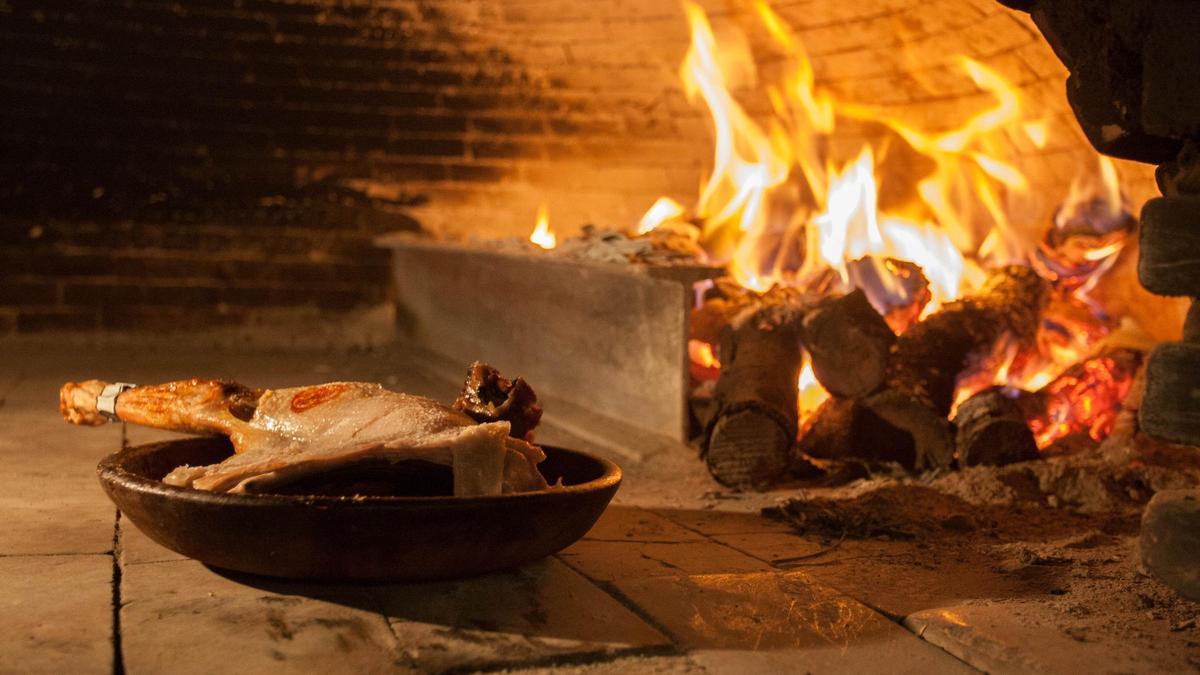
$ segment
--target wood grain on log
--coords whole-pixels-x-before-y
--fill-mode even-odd
[[[783,293],[763,300],[748,308],[722,331],[720,349],[722,368],[714,396],[717,409],[705,436],[706,442],[702,450],[708,469],[715,479],[728,486],[742,488],[761,487],[777,481],[786,470],[798,430],[797,385],[802,355],[800,325],[805,306],[796,297]]]
[[[910,436],[914,454],[914,458],[911,466],[919,470],[949,467],[954,460],[954,433],[946,414],[934,409],[927,401],[901,389],[886,388],[862,400],[862,404],[890,425],[905,432]]]
[[[1019,342],[1030,343],[1036,338],[1042,312],[1048,301],[1048,284],[1029,267],[1009,266],[995,271],[979,292],[965,299],[949,303],[898,338],[887,387],[910,394],[913,399],[926,403],[943,417],[949,414],[958,376],[971,358],[991,349],[1002,335],[1009,334]]]
[[[1048,300],[1048,284],[1031,268],[1012,266],[996,270],[978,293],[968,298],[951,303],[898,337],[890,364],[888,376],[882,389],[861,400],[863,404],[889,423],[912,434],[916,455],[914,466],[919,469],[948,467],[954,459],[954,436],[948,420],[958,377],[971,358],[991,350],[1001,336],[1009,334],[1019,342],[1029,343],[1035,339],[1043,310]]]
[[[833,395],[849,398],[860,398],[878,389],[887,375],[891,349],[897,338],[884,319],[873,307],[862,290],[856,290],[851,293],[822,301],[806,314],[802,322],[804,346],[810,356],[815,376],[825,389]]]
[[[856,400],[832,397],[820,406],[805,423],[797,447],[797,452],[804,456],[826,459],[843,459],[853,458],[885,462],[896,462],[907,467],[913,466],[915,459],[914,443],[911,434],[888,423]]]
[[[1032,459],[1038,457],[1038,448],[1020,403],[999,388],[989,388],[975,394],[959,405],[954,420],[956,428],[956,444],[959,462],[964,466],[984,465],[999,466]]]

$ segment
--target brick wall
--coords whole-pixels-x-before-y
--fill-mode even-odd
[[[689,35],[676,2],[542,0],[394,0],[373,2],[320,0],[0,0],[0,190],[0,329],[158,327],[188,319],[236,323],[262,307],[312,306],[333,311],[386,299],[386,257],[369,243],[379,232],[417,227],[454,234],[511,235],[527,233],[539,202],[547,201],[555,227],[568,231],[582,223],[629,224],[661,193],[690,203],[711,154],[706,114],[686,101],[676,75]],[[1049,115],[1054,142],[1042,152],[1025,149],[1024,169],[1048,195],[1062,190],[1085,153],[1063,95],[1065,72],[1024,15],[1006,10],[993,0],[777,0],[773,3],[809,46],[819,80],[849,99],[886,104],[915,122],[943,121],[968,106],[987,104],[950,62],[956,52],[977,57],[1020,85],[1028,103]],[[752,27],[742,2],[704,2],[716,25]]]

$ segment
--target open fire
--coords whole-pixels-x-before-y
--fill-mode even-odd
[[[1016,88],[985,66],[965,56],[957,60],[963,73],[991,100],[950,128],[925,130],[893,116],[884,109],[840,100],[817,85],[804,46],[765,2],[758,1],[754,12],[771,41],[774,77],[763,85],[747,42],[740,34],[719,42],[703,10],[685,2],[692,40],[679,72],[688,97],[709,112],[714,133],[713,167],[690,208],[664,196],[650,207],[629,236],[645,238],[665,230],[698,243],[702,261],[723,267],[729,279],[699,285],[697,312],[732,320],[734,312],[786,288],[807,302],[860,290],[891,331],[886,339],[902,338],[934,315],[987,291],[987,283],[1012,264],[1036,270],[1047,297],[1033,312],[1034,332],[1022,338],[1005,329],[984,348],[965,350],[966,361],[953,376],[950,417],[973,396],[994,391],[1018,403],[1040,449],[1078,433],[1099,441],[1108,434],[1141,365],[1141,351],[1112,345],[1116,328],[1125,345],[1138,327],[1116,322],[1091,295],[1102,276],[1112,268],[1135,227],[1114,163],[1100,156],[1076,178],[1048,225],[1037,221],[1041,200],[1019,168],[1021,150],[1044,147],[1049,140],[1047,123],[1026,109]],[[714,331],[694,331],[687,349],[698,394],[710,394],[725,358]],[[796,366],[798,431],[810,426],[830,396],[809,355],[802,353]],[[751,115],[733,93],[755,87],[771,103],[767,115]],[[555,247],[543,210],[531,240],[543,248]]]

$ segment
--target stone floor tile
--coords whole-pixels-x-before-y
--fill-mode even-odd
[[[573,545],[557,554],[561,559],[590,578],[602,581],[609,581],[625,578],[642,578],[659,576],[722,573],[739,573],[769,570],[770,566],[762,561],[730,548],[710,541],[672,543],[668,544],[660,543],[590,541],[584,540]]]
[[[897,620],[918,611],[957,604],[963,600],[981,598],[997,599],[1048,595],[1053,589],[1062,587],[1068,567],[1047,565],[1029,565],[1016,572],[997,571],[992,561],[978,551],[965,546],[953,551],[941,550],[934,556],[928,548],[921,548],[920,542],[863,540],[845,540],[833,547],[826,554],[801,562],[805,571],[819,581],[884,613]]]
[[[756,512],[734,511],[713,509],[709,510],[695,509],[652,509],[655,513],[697,532],[707,535],[734,534],[773,532],[789,533],[795,529],[782,521],[764,518]]]
[[[816,646],[850,649],[862,644],[894,639],[906,631],[864,605],[816,582],[805,573],[784,573],[724,574],[613,580],[613,586],[672,635],[677,645],[689,649],[742,649],[755,650],[804,648]]]
[[[125,669],[131,673],[208,673],[225,671],[287,673],[338,672],[395,672],[395,639],[382,615],[372,609],[370,586],[309,585],[249,576],[223,575],[192,560],[127,566],[123,567],[121,625]]]
[[[583,538],[591,540],[653,542],[664,542],[703,541],[704,537],[693,531],[681,526],[670,520],[645,509],[627,506],[613,505],[608,508],[593,527]]]
[[[999,602],[978,602],[922,611],[906,618],[904,624],[917,635],[976,668],[996,675],[1026,673],[1148,673],[1177,671],[1190,657],[1192,669],[1200,667],[1200,658],[1193,647],[1191,654],[1181,653],[1176,640],[1162,641],[1160,650],[1133,649],[1128,641],[1120,640],[1120,630],[1116,629],[1097,634],[1071,634],[1071,618],[1035,600],[1015,600]]]
[[[108,425],[96,428],[72,425],[64,421],[57,412],[57,402],[43,401],[39,405],[18,407],[7,405],[0,409],[0,456],[5,462],[6,472],[26,474],[46,473],[52,475],[63,474],[76,477],[94,477],[97,463],[105,456],[120,448],[120,425]]]
[[[0,673],[109,673],[113,666],[112,625],[112,558],[107,555],[72,555],[68,556],[30,556],[0,557]]]
[[[75,478],[54,480],[33,476],[2,474],[0,478],[0,523],[0,555],[28,555],[106,553],[112,549],[115,508],[105,496],[95,479],[83,480]]]
[[[449,582],[382,586],[375,590],[399,642],[400,662],[423,671],[440,671],[544,659],[555,656],[611,652],[669,645],[667,639],[606,593],[556,559],[551,558],[511,571]]]

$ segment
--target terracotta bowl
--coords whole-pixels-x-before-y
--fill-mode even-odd
[[[551,484],[561,477],[565,488],[549,491],[468,498],[445,496],[412,497],[382,496],[354,497],[284,495],[228,495],[166,485],[159,480],[179,464],[213,464],[232,454],[232,448],[224,438],[194,438],[133,447],[107,457],[97,467],[102,487],[128,520],[155,541],[172,550],[215,567],[261,575],[299,579],[362,580],[425,580],[468,576],[520,565],[557,552],[583,536],[600,516],[621,484],[621,468],[609,461],[560,447],[542,446],[548,457],[539,467]]]

